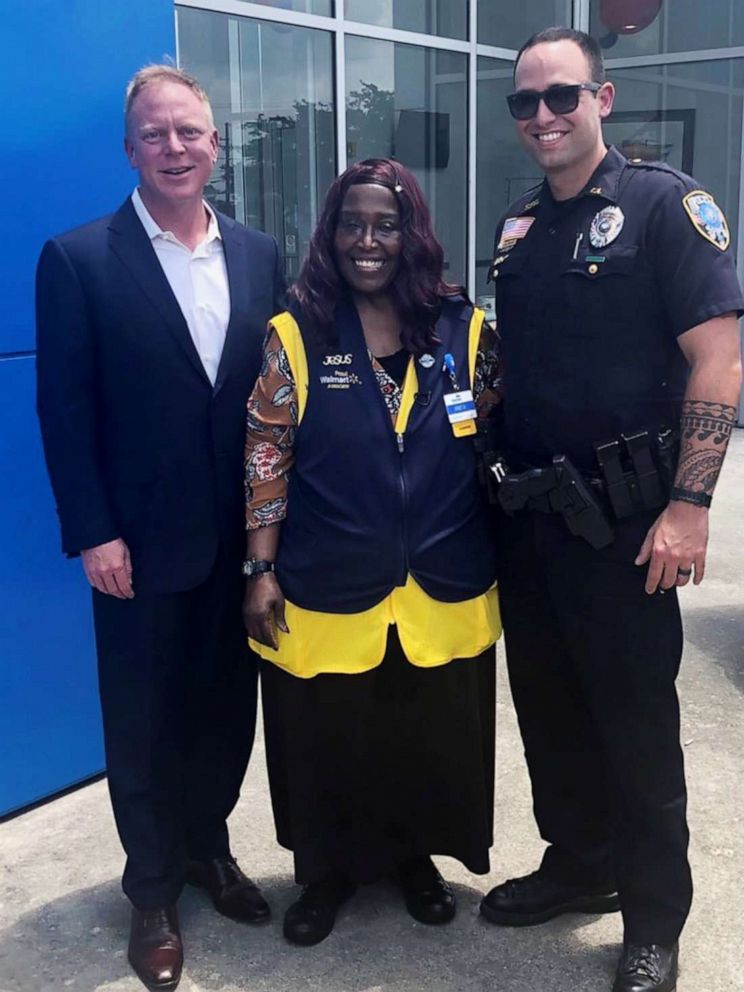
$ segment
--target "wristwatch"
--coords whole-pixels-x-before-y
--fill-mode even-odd
[[[255,577],[270,572],[275,573],[275,564],[273,561],[261,560],[254,558],[249,558],[243,562],[242,571],[243,575],[247,577]]]
[[[683,488],[674,486],[671,490],[670,495],[670,501],[680,501],[707,508],[711,507],[712,497],[705,492],[693,491]]]

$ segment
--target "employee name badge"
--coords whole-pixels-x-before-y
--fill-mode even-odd
[[[476,409],[471,389],[445,394],[444,399],[447,415],[455,437],[472,435],[476,433]]]

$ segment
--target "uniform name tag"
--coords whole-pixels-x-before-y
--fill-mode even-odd
[[[453,428],[453,433],[456,437],[476,434],[476,408],[471,390],[464,390],[443,395],[448,419]]]

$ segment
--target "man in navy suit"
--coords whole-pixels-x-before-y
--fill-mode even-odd
[[[50,240],[43,249],[37,275],[38,407],[48,468],[58,508],[65,554],[80,555],[92,590],[109,787],[117,826],[127,857],[122,885],[133,906],[128,958],[143,981],[151,989],[174,989],[179,982],[183,956],[175,903],[186,880],[206,888],[219,912],[251,923],[269,919],[269,905],[231,857],[226,820],[237,799],[253,742],[256,707],[256,658],[246,645],[241,616],[244,533],[242,466],[246,401],[257,374],[267,318],[282,308],[283,278],[275,241],[211,210],[202,196],[218,155],[218,137],[207,96],[194,78],[171,66],[150,66],[137,73],[127,88],[125,149],[140,185],[115,214]]]

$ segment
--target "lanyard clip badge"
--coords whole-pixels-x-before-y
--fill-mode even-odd
[[[444,354],[442,372],[448,376],[453,391],[444,395],[444,401],[448,419],[455,437],[468,436],[476,433],[476,411],[472,391],[460,389],[456,374],[454,358],[451,353]]]

